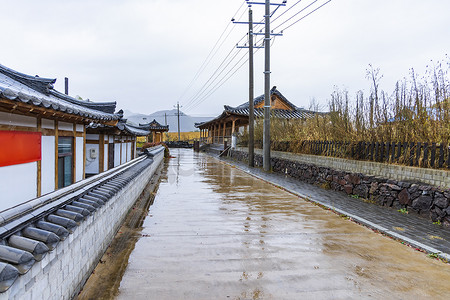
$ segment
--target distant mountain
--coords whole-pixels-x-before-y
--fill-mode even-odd
[[[169,125],[169,132],[177,132],[178,130],[177,112],[176,108],[171,110],[164,110],[155,112],[149,115],[133,113],[133,112],[126,110],[124,112],[124,116],[128,121],[128,123],[136,125],[152,122],[154,118],[158,122],[163,125]],[[193,125],[196,123],[203,122],[209,120],[215,117],[195,117],[187,115],[180,110],[180,131],[183,132],[197,131],[198,129]]]

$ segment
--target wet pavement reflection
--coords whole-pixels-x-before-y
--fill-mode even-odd
[[[144,221],[142,234],[130,256],[127,268],[120,284],[118,299],[352,299],[359,298],[382,299],[408,299],[413,297],[439,299],[448,298],[450,294],[450,267],[427,256],[338,216],[204,154],[195,153],[191,150],[172,150],[171,154],[175,157],[168,162],[167,176],[161,181],[154,203]]]

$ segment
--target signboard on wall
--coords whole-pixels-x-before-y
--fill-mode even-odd
[[[41,138],[42,134],[39,132],[6,131],[0,131],[0,167],[5,166],[14,165],[32,162],[41,160]]]

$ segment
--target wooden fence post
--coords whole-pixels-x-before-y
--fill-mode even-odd
[[[415,166],[417,166],[418,168],[420,159],[421,154],[421,150],[422,146],[421,142],[418,142],[416,147],[417,147],[416,151]]]
[[[436,143],[433,142],[432,145],[431,153],[430,164],[431,167],[434,167],[436,155]]]
[[[440,168],[442,168],[444,163],[444,147],[443,143],[440,143],[439,149],[439,153],[438,166]]]
[[[427,167],[428,165],[428,152],[429,146],[428,148],[428,143],[424,143],[424,155],[422,161],[422,165],[423,167]]]
[[[395,142],[392,142],[391,145],[391,149],[392,147],[391,152],[392,152],[391,157],[391,161],[392,163],[395,162]]]
[[[414,147],[415,143],[411,142],[410,145],[409,163],[410,166],[413,166],[414,158]]]

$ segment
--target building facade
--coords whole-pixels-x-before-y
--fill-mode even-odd
[[[86,163],[85,172],[87,177],[106,171],[134,159],[137,155],[136,147],[137,137],[150,135],[150,131],[141,129],[137,127],[127,124],[125,119],[121,119],[116,126],[107,126],[96,124],[89,125],[87,128],[86,141]]]
[[[75,99],[57,91],[52,87],[56,80],[23,74],[0,65],[0,193],[2,197],[0,204],[0,211],[14,206],[79,181],[85,178],[86,145],[87,137],[86,127],[90,124],[100,124],[104,126],[116,126],[123,114],[114,113],[116,102],[97,103]]]
[[[147,142],[149,142],[151,137],[152,143],[157,143],[165,141],[164,140],[164,132],[168,132],[169,130],[169,126],[167,125],[162,125],[154,119],[152,122],[144,124],[139,124],[139,129],[149,131],[149,135],[147,137]]]
[[[249,122],[249,103],[246,102],[236,107],[225,105],[222,114],[211,120],[204,122],[195,124],[196,127],[200,129],[200,138],[202,143],[213,144],[223,144],[227,141],[231,141],[231,136],[235,133],[247,130]],[[317,112],[312,111],[297,107],[287,99],[274,87],[270,90],[271,100],[271,105],[270,109],[271,113],[271,117],[275,118],[290,119],[307,119],[313,117]],[[254,118],[264,118],[264,95],[254,98]]]

